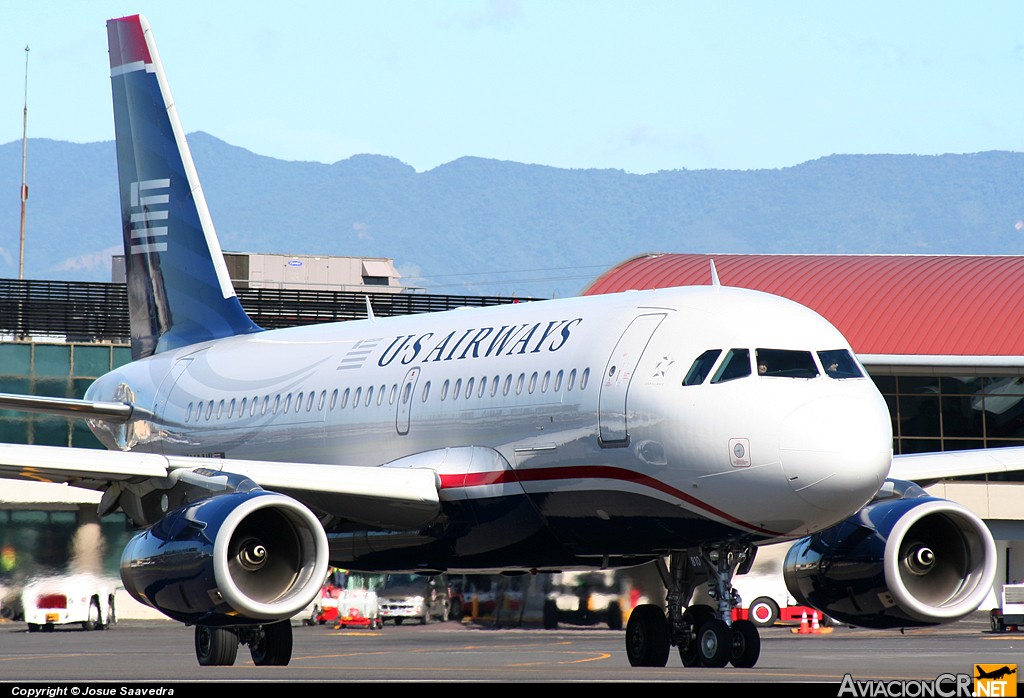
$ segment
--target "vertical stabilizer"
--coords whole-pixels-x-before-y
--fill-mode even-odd
[[[114,117],[133,358],[141,358],[161,351],[206,340],[260,331],[243,309],[234,292],[186,140],[167,83],[148,22],[141,14],[107,21]]]

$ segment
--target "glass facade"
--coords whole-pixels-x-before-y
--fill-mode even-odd
[[[0,344],[0,392],[58,397],[81,398],[92,381],[108,371],[130,361],[131,354],[129,345],[85,343],[62,343],[12,342]],[[9,443],[100,448],[99,443],[85,425],[83,420],[0,409],[0,442]]]
[[[1016,446],[1024,445],[1024,376],[1014,376],[895,375],[891,376],[871,376],[887,401],[892,421],[895,453],[902,454]],[[986,478],[995,481],[1024,481],[1024,473],[990,475]],[[987,479],[980,477],[963,479]]]

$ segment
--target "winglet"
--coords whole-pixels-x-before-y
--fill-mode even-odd
[[[713,258],[710,262],[711,279],[712,279],[711,285],[716,286],[721,286],[721,285]]]
[[[375,320],[375,316],[372,308],[371,301],[369,296],[365,296],[365,299],[367,311],[367,319],[371,320]]]
[[[245,312],[235,294],[193,162],[148,22],[140,14],[107,21],[116,144],[133,360],[200,341],[261,331]]]

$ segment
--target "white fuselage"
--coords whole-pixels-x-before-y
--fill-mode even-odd
[[[816,313],[787,300],[754,291],[712,286],[624,293],[277,330],[194,345],[132,363],[98,380],[86,397],[101,400],[132,400],[153,415],[112,432],[92,425],[107,447],[176,454],[290,462],[378,466],[411,456],[464,446],[483,447],[501,455],[502,464],[430,462],[441,473],[442,500],[477,499],[527,493],[547,520],[595,517],[597,521],[668,515],[714,522],[752,540],[783,540],[827,527],[851,514],[871,498],[887,475],[891,457],[891,425],[885,402],[867,375],[854,379],[769,377],[753,374],[729,381],[682,385],[695,358],[710,349],[785,349],[809,352],[850,348],[839,332]]]

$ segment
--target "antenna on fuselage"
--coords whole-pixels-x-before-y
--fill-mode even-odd
[[[371,320],[375,320],[375,316],[371,304],[370,297],[367,295],[365,298],[367,313],[367,319]]]
[[[714,261],[710,260],[711,281],[711,285],[716,286],[721,286]]]

